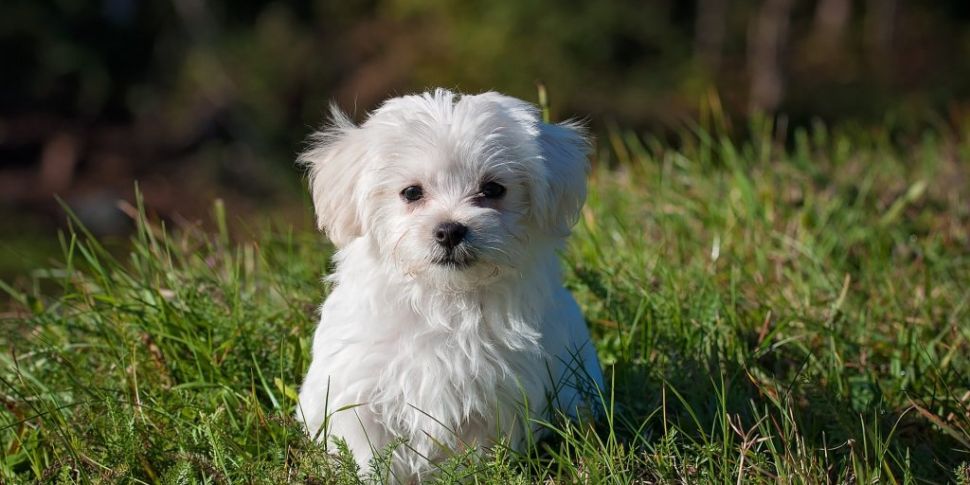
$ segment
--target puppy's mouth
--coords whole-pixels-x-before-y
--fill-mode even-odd
[[[466,243],[462,243],[454,247],[441,251],[433,256],[432,263],[438,266],[456,270],[463,270],[475,264],[478,258],[478,254],[474,247]]]
[[[471,266],[476,262],[476,258],[472,256],[460,256],[453,254],[449,254],[433,260],[433,264],[451,269],[460,270],[465,269]]]

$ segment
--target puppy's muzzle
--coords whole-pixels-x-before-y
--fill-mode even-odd
[[[455,222],[444,222],[435,227],[434,236],[437,243],[449,251],[453,249],[463,241],[467,235],[468,229],[465,225]]]

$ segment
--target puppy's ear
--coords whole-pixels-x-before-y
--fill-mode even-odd
[[[310,189],[319,229],[323,230],[339,249],[363,234],[363,219],[359,210],[362,203],[359,187],[360,180],[365,168],[366,143],[353,143],[360,129],[342,112],[335,105],[331,105],[330,110],[331,124],[310,136],[310,147],[299,156],[298,162],[308,168]]]
[[[522,132],[536,147],[538,157],[535,163],[531,163],[527,166],[531,180],[530,197],[532,214],[539,227],[556,236],[567,236],[575,223],[586,197],[586,178],[589,166],[587,158],[590,146],[585,128],[578,123],[570,122],[551,124],[542,122],[539,110],[533,105],[519,99],[492,92],[470,97],[499,105],[509,117],[522,127]]]
[[[532,197],[533,210],[539,225],[557,236],[566,236],[577,220],[586,197],[586,179],[589,165],[587,160],[590,144],[584,128],[576,123],[549,124],[538,122],[538,134],[537,138],[541,159],[544,166],[544,180],[535,181]]]

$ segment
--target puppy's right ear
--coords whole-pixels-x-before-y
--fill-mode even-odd
[[[362,143],[353,143],[359,128],[335,105],[330,105],[330,124],[310,136],[310,147],[299,156],[298,162],[308,168],[309,185],[316,215],[318,228],[325,231],[330,240],[339,248],[341,248],[363,234],[363,219],[359,210],[362,204],[360,191],[358,185],[365,167],[366,146]]]

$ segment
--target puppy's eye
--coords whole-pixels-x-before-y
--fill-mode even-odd
[[[414,202],[421,199],[423,196],[423,191],[422,187],[418,186],[409,186],[401,192],[402,197],[409,202]]]
[[[482,185],[481,190],[481,194],[484,198],[493,199],[497,199],[502,197],[506,193],[506,188],[502,185],[494,181],[490,181]]]

